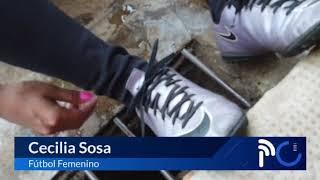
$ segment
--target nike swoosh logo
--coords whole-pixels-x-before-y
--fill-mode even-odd
[[[228,29],[230,28],[225,27],[225,28],[227,32],[228,33],[218,33],[220,36],[228,40],[232,41],[236,41],[237,39],[237,38],[233,32]]]
[[[210,126],[210,119],[206,112],[204,116],[204,117],[199,126],[190,132],[180,137],[203,137],[208,133]]]

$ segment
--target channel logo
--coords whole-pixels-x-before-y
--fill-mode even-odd
[[[260,139],[258,140],[259,146],[258,144],[259,154],[259,167],[262,168],[264,167],[264,158],[267,157],[271,156],[275,156],[276,153],[274,145],[269,141],[265,139]]]
[[[301,162],[302,157],[302,153],[301,152],[297,154],[296,158],[292,161],[286,161],[285,158],[282,157],[282,154],[287,154],[290,152],[283,152],[285,147],[290,146],[290,145],[289,141],[285,141],[281,143],[275,148],[274,144],[269,141],[269,140],[264,139],[260,139],[258,140],[259,162],[259,167],[262,168],[265,166],[265,158],[274,157],[275,157],[278,163],[283,166],[288,168],[293,167],[297,165]],[[298,144],[296,143],[292,143],[292,152],[298,152]]]

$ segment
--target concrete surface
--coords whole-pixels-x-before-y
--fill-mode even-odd
[[[184,180],[209,180],[213,179],[218,180],[241,180],[246,179],[250,180],[261,179],[266,179],[281,180],[285,179],[296,180],[315,180],[320,178],[319,170],[320,166],[320,158],[319,143],[320,135],[319,131],[320,127],[320,90],[320,63],[319,59],[320,51],[304,59],[296,65],[292,71],[275,87],[266,93],[252,109],[248,113],[249,126],[247,136],[266,136],[264,137],[278,136],[307,137],[307,171],[217,171],[194,171],[185,176]]]

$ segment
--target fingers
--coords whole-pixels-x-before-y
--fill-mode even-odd
[[[49,98],[54,101],[59,101],[71,103],[73,105],[79,105],[82,103],[86,102],[96,95],[92,94],[94,93],[84,91],[80,92],[78,91],[65,89],[49,84],[41,82],[35,81],[27,81],[23,83],[30,88],[31,87],[35,92],[43,95],[44,97]]]
[[[45,96],[52,99],[52,100],[57,101],[62,101],[70,103],[74,105],[78,105],[82,103],[80,94],[82,94],[79,91],[64,89],[56,86],[50,85],[49,84],[45,93]]]
[[[79,128],[93,112],[97,99],[92,93],[84,92],[78,92],[76,91],[63,89],[49,84],[37,81],[27,81],[5,86],[7,88],[1,87],[1,99],[0,104],[3,109],[1,111],[1,115],[12,122],[28,127],[39,133],[48,135],[60,131]],[[67,105],[66,107],[59,106],[58,102]]]
[[[44,104],[42,108],[44,111],[44,113],[39,114],[39,116],[43,125],[43,128],[41,128],[40,133],[42,134],[46,134],[46,135],[55,133],[61,131],[66,130],[77,129],[81,127],[84,122],[88,119],[94,110],[95,107],[97,102],[97,98],[93,96],[90,100],[85,103],[79,105],[79,108],[72,108],[68,109],[60,106],[58,104],[51,101],[47,101],[42,104]]]

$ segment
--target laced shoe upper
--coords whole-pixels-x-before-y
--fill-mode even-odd
[[[234,6],[236,10],[236,13],[240,13],[243,8],[248,8],[252,9],[255,5],[261,6],[261,11],[262,11],[268,6],[274,9],[274,13],[275,12],[286,3],[290,2],[291,4],[283,8],[287,9],[287,14],[290,14],[294,8],[295,8],[305,1],[306,0],[275,0],[277,1],[269,0],[215,0],[215,2],[211,0],[212,8],[214,8],[212,12],[213,18],[215,23],[218,24],[220,20],[222,12],[222,11],[226,6],[230,8],[232,6]]]
[[[320,7],[320,0],[221,0],[211,0],[212,5],[218,3],[221,9],[212,8],[212,12],[215,23],[215,28],[217,39],[217,43],[223,54],[232,56],[243,55],[254,56],[269,52],[277,52],[281,53],[287,50],[287,48],[296,42],[304,35],[312,30],[314,26],[319,25],[320,17],[317,13]],[[229,36],[231,32],[233,36]]]
[[[186,79],[170,68],[166,67],[172,56],[163,60],[159,64],[155,60],[155,53],[153,53],[149,66],[146,73],[140,79],[136,79],[136,82],[134,86],[128,88],[131,93],[135,89],[139,89],[136,93],[132,93],[135,97],[132,107],[136,108],[137,113],[141,119],[142,130],[144,131],[144,122],[159,136],[173,137],[184,136],[226,136],[230,134],[243,115],[240,108],[223,97],[215,94],[198,86]],[[157,42],[156,44],[153,52],[156,52],[157,46]]]

